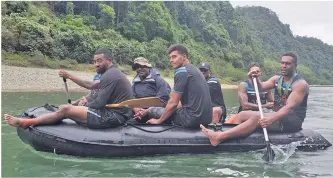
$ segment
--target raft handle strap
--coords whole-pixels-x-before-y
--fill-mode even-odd
[[[180,127],[183,128],[181,126],[173,125],[170,127],[166,129],[158,131],[152,131],[141,128],[135,125],[130,123],[127,123],[123,126],[127,127],[125,126],[131,126],[142,131],[150,133],[159,133],[172,129],[176,127]]]

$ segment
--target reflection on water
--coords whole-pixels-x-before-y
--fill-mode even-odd
[[[117,177],[128,176],[126,177],[150,176],[155,177],[160,176],[171,177],[171,176],[184,177],[202,176],[245,177],[333,177],[333,151],[332,147],[326,150],[314,152],[300,152],[295,150],[298,143],[294,143],[283,146],[273,146],[277,159],[271,164],[267,164],[261,159],[264,150],[255,151],[243,153],[226,153],[195,155],[188,155],[184,154],[180,155],[148,157],[124,158],[85,158],[63,155],[58,155],[51,153],[38,152],[29,146],[25,144],[17,137],[15,129],[6,125],[2,120],[2,176],[6,176],[26,177],[30,176],[39,177],[83,177],[87,176],[110,177]],[[305,128],[310,128],[321,133],[327,139],[333,143],[333,108],[333,93],[332,88],[311,88],[308,107],[308,113],[304,125]],[[46,103],[57,105],[66,103],[67,99],[64,92],[57,92],[53,93],[2,93],[2,113],[21,114],[25,109],[35,106],[40,106]],[[228,115],[237,112],[238,107],[237,94],[237,90],[223,90],[225,100],[228,110]],[[71,93],[72,100],[75,100],[86,93]]]

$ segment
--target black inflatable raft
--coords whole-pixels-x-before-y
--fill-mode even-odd
[[[127,125],[116,128],[101,130],[92,130],[79,125],[69,119],[65,119],[61,123],[54,125],[36,126],[25,129],[19,128],[17,130],[18,135],[25,143],[29,144],[38,151],[51,152],[58,154],[63,154],[79,156],[108,157],[118,157],[156,155],[187,153],[210,153],[227,151],[231,152],[256,150],[265,148],[265,145],[263,133],[259,130],[246,137],[228,140],[215,147],[211,146],[208,139],[199,129],[195,130],[191,130],[169,125]],[[331,143],[318,133],[308,129],[304,129],[294,133],[268,133],[272,144],[281,145],[299,141],[298,150],[313,151],[320,149],[325,149],[331,146]],[[54,112],[55,108],[49,105],[32,108],[23,113],[23,117],[36,117],[47,113]],[[235,126],[233,125],[223,125],[223,127],[214,127],[213,129],[225,131]]]

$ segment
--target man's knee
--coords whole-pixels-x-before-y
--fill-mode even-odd
[[[61,108],[56,112],[59,114],[63,117],[68,117],[69,114],[68,114],[73,107],[76,107],[72,105],[67,104],[69,105],[62,105],[58,108]]]
[[[148,112],[149,117],[156,118],[160,118],[163,112],[164,112],[164,108],[162,107],[152,107],[148,109],[147,114]]]
[[[244,122],[250,119],[254,121],[257,121],[257,123],[260,118],[260,116],[259,112],[251,111],[243,111],[237,114],[239,116],[237,117],[239,122]]]

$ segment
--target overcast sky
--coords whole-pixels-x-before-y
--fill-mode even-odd
[[[285,24],[289,24],[292,31],[294,35],[313,37],[317,38],[330,45],[333,45],[333,1],[271,1],[229,1],[234,7],[239,6],[261,6],[269,8],[277,14],[281,22]]]

